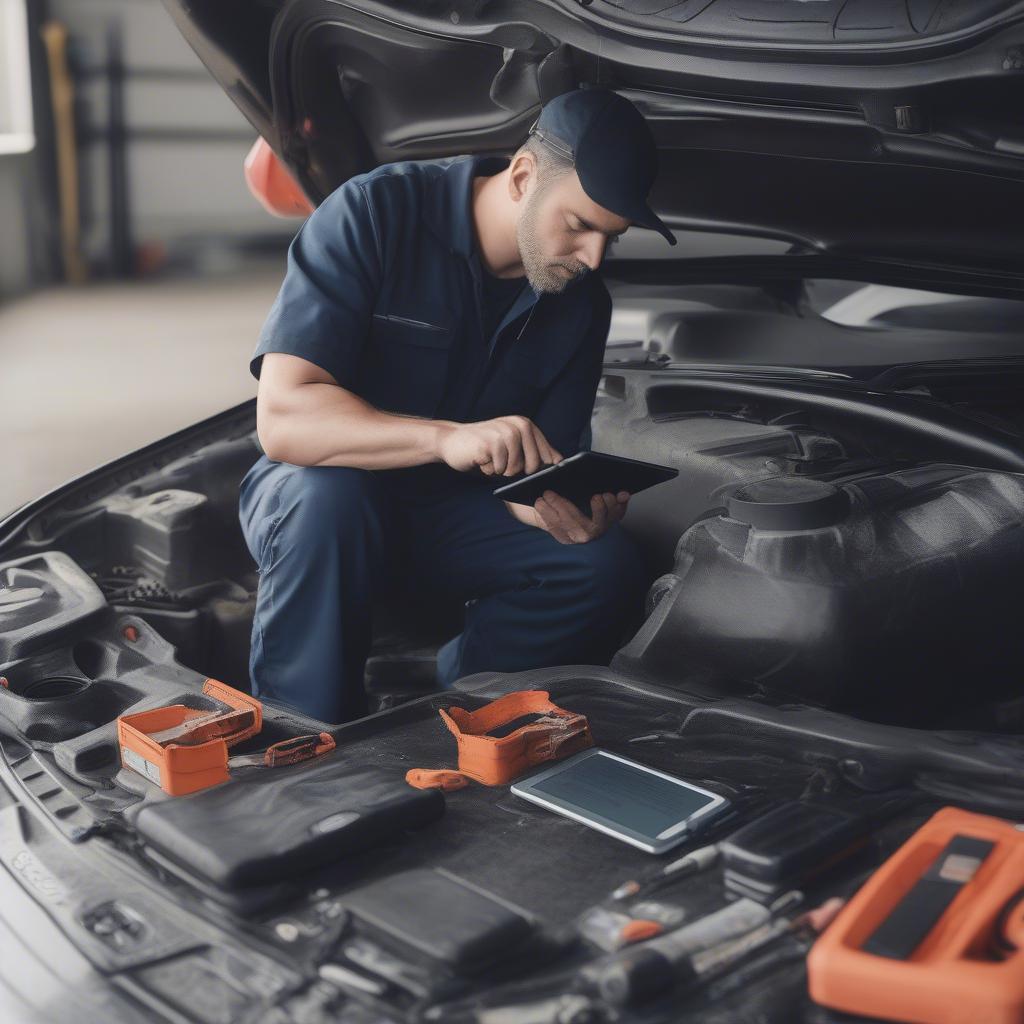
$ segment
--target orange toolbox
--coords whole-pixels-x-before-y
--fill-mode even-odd
[[[199,710],[178,704],[120,717],[116,720],[122,764],[144,775],[171,795],[184,795],[228,780],[228,747],[258,733],[262,727],[262,704],[252,697],[213,679],[206,679],[202,689],[203,694],[224,704],[223,710]]]
[[[451,790],[462,788],[472,779],[485,785],[494,786],[507,784],[532,767],[546,761],[560,759],[592,746],[593,740],[587,719],[583,715],[560,708],[551,701],[547,691],[530,690],[513,692],[495,700],[472,712],[456,706],[439,709],[440,716],[457,741],[458,771],[446,769],[413,769],[406,773],[406,781],[416,788],[436,788]]]
[[[812,948],[808,958],[809,995],[821,1005],[860,1015],[916,1024],[1021,1024],[1024,1020],[1024,830],[1005,820],[948,807],[935,814],[865,883]]]
[[[262,705],[258,700],[218,681],[207,678],[201,692],[223,705],[219,710],[201,710],[178,704],[118,717],[117,724],[122,764],[145,776],[173,796],[186,795],[229,780],[231,769],[252,767],[271,768],[296,763],[324,755],[337,748],[333,737],[327,733],[289,737],[255,753],[229,757],[228,748],[260,732],[263,722]]]

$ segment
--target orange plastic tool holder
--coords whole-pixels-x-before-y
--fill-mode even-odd
[[[809,994],[818,1004],[860,1015],[916,1024],[1020,1024],[1024,1019],[1024,948],[1009,952],[1004,959],[993,958],[988,949],[1000,914],[1024,885],[1024,833],[1004,820],[945,807],[920,828],[858,891],[815,944],[808,957]],[[866,953],[861,947],[933,863],[955,835],[964,835],[996,844],[906,961]],[[1006,928],[1020,937],[1019,922],[1011,912]]]
[[[253,712],[250,724],[232,733],[195,744],[188,743],[187,733],[180,741],[161,745],[152,735],[181,725],[194,717],[199,724],[203,719],[195,710],[182,705],[174,705],[119,717],[117,723],[122,764],[138,772],[159,785],[167,793],[175,796],[188,794],[228,780],[228,747],[258,733],[262,726],[262,707],[259,701],[215,680],[207,679],[203,687],[204,694],[238,710]]]
[[[456,739],[458,750],[458,768],[461,773],[485,785],[500,785],[509,783],[535,764],[570,755],[591,746],[593,739],[585,716],[562,709],[551,702],[547,691],[522,691],[506,695],[473,712],[457,707],[439,710],[440,715]],[[487,734],[522,717],[539,713],[542,717],[513,731],[506,736],[496,737]]]

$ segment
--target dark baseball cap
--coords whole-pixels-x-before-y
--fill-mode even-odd
[[[529,132],[551,148],[572,161],[583,189],[590,198],[606,209],[640,226],[658,231],[672,244],[677,244],[674,235],[648,205],[647,196],[658,172],[658,150],[644,117],[630,101],[610,89],[575,89],[554,98],[544,105]]]

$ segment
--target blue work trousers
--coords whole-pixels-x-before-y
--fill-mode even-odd
[[[544,530],[518,522],[486,485],[468,483],[413,497],[393,489],[388,474],[347,467],[302,467],[260,457],[241,483],[239,515],[246,542],[260,572],[250,655],[250,673],[254,695],[291,706],[326,722],[345,722],[367,713],[363,671],[372,643],[372,604],[397,585],[414,594],[454,597],[466,604],[464,628],[438,651],[438,685],[445,688],[464,675],[490,670],[510,672],[559,664],[606,664],[620,642],[624,625],[638,623],[648,579],[640,550],[618,522],[596,541],[562,545]]]

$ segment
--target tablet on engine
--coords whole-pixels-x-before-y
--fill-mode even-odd
[[[726,798],[672,776],[603,750],[590,749],[513,785],[510,790],[517,795],[651,853],[662,853],[683,842],[720,815],[730,805]]]

